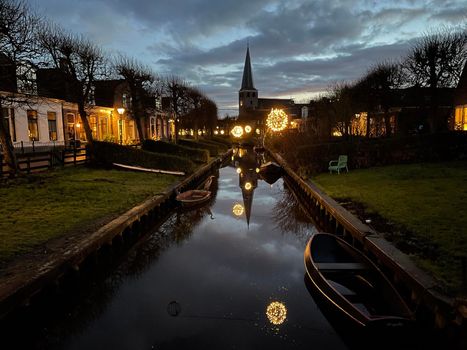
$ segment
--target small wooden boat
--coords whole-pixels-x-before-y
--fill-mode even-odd
[[[261,165],[259,169],[259,174],[263,177],[279,177],[283,174],[283,170],[281,166],[274,162],[270,161]]]
[[[189,190],[184,192],[180,193],[176,196],[176,200],[185,208],[190,208],[199,206],[207,202],[211,197],[212,193],[210,190],[214,180],[216,177],[212,175],[207,178],[207,179],[202,186],[202,189]]]
[[[189,190],[179,194],[176,196],[176,200],[181,203],[182,206],[186,208],[191,207],[197,206],[206,203],[211,197],[211,191],[205,190]]]
[[[370,326],[381,327],[385,329],[392,329],[403,328],[413,323],[414,317],[411,311],[393,286],[373,262],[360,252],[343,240],[334,235],[323,233],[314,234],[307,244],[304,255],[304,261],[307,275],[315,288],[334,309],[343,315],[355,325],[360,326]]]

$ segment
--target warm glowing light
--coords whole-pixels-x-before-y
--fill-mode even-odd
[[[251,126],[247,125],[246,127],[245,125],[245,131],[246,133],[250,133],[252,130]]]
[[[238,203],[234,205],[232,211],[235,216],[241,216],[244,212],[244,208],[240,203],[239,205]]]
[[[256,173],[259,173],[261,171],[259,170],[261,169],[257,168],[255,169]]]
[[[218,130],[215,130],[214,133],[216,135],[220,134],[219,133]]]
[[[234,127],[231,131],[232,135],[237,138],[240,138],[243,134],[243,128],[240,126],[238,125]]]
[[[252,189],[252,184],[250,182],[246,182],[244,186],[245,190],[246,190],[248,191]]]
[[[284,130],[287,126],[288,122],[288,117],[286,113],[281,109],[275,109],[273,108],[269,114],[266,121],[267,126],[273,131],[276,132]]]
[[[342,135],[342,133],[340,131],[336,130],[334,131],[333,131],[332,135],[337,137],[341,137]]]
[[[279,325],[283,323],[286,320],[287,310],[284,304],[280,302],[273,302],[268,305],[266,310],[266,314],[270,322],[275,325]]]
[[[76,122],[76,127],[79,128],[80,128],[81,124],[78,122],[77,124]]]
[[[125,111],[125,108],[117,108],[117,110],[118,114],[122,115]]]
[[[232,156],[231,158],[232,162],[234,160],[234,156]]]
[[[239,175],[242,171],[242,170],[240,167],[236,169],[236,171]]]
[[[224,135],[225,131],[224,133],[224,130],[221,130],[220,133],[222,135]]]
[[[259,134],[261,133],[260,129],[256,129],[256,134],[260,135]]]

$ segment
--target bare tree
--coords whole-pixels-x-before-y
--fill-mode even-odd
[[[437,120],[437,113],[438,101],[436,92],[439,87],[452,87],[456,86],[461,74],[464,64],[467,59],[467,32],[464,30],[459,31],[452,29],[445,28],[433,33],[428,33],[415,43],[405,61],[404,66],[408,74],[409,81],[412,85],[422,87],[428,87],[430,91],[430,106],[429,121],[431,132],[437,132],[442,126],[442,121]]]
[[[59,27],[50,23],[41,27],[38,37],[39,43],[44,51],[45,55],[48,59],[46,66],[55,68],[61,72],[65,78],[67,84],[73,101],[77,103],[79,112],[84,128],[87,140],[91,143],[93,139],[92,132],[88,119],[88,110],[92,103],[90,98],[93,90],[95,81],[105,77],[107,73],[107,61],[102,50],[96,45],[85,37],[68,33]]]
[[[367,118],[366,129],[367,138],[371,135],[370,124],[370,118],[375,118],[375,127],[380,119],[375,116],[383,114],[384,123],[379,123],[385,126],[374,130],[375,136],[382,135],[384,130],[385,136],[390,136],[392,128],[390,120],[389,110],[393,103],[394,96],[392,91],[402,86],[403,82],[403,78],[401,66],[398,62],[386,61],[375,65],[368,70],[365,76],[360,79],[355,86],[355,91],[354,98],[357,99],[360,109],[368,112]]]
[[[0,144],[3,150],[3,155],[9,172],[12,177],[17,175],[19,170],[9,129],[9,126],[4,124],[3,108],[8,105],[28,103],[29,99],[26,95],[17,95],[18,87],[17,81],[25,90],[34,84],[33,74],[38,52],[36,45],[35,34],[35,28],[40,23],[40,18],[30,13],[29,9],[23,1],[0,0],[0,81],[2,90],[6,90],[10,93],[0,95]]]
[[[153,89],[154,84],[157,80],[155,75],[151,69],[134,59],[119,55],[114,62],[114,67],[116,71],[127,83],[129,88],[132,101],[130,115],[135,121],[141,143],[146,137],[142,124],[142,119],[146,117],[149,110],[148,101],[154,98],[155,95],[158,90]]]
[[[168,76],[164,81],[164,94],[169,100],[171,113],[173,114],[175,127],[175,140],[177,143],[180,121],[181,117],[186,114],[187,104],[186,106],[187,99],[186,99],[188,87],[187,83],[179,77],[175,76]]]

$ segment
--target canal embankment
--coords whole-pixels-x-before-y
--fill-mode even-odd
[[[302,179],[287,163],[278,153],[271,153],[272,157],[283,167],[286,173],[286,181],[304,205],[306,211],[310,213],[320,229],[340,235],[350,243],[365,252],[387,275],[416,312],[417,318],[427,326],[445,330],[448,333],[457,335],[466,333],[467,321],[467,308],[465,300],[444,294],[442,285],[415,264],[409,256],[398,249],[374,229],[361,221],[342,206],[311,181]]]
[[[176,192],[199,186],[206,177],[217,169],[220,163],[230,156],[230,150],[222,155],[210,160],[206,165],[202,166],[189,176],[173,184],[173,179],[166,180],[172,183],[169,187],[165,186],[163,191],[154,195],[107,222],[102,218],[96,221],[96,225],[74,235],[68,235],[52,240],[41,246],[40,252],[36,250],[32,253],[23,255],[13,260],[4,267],[0,273],[0,317],[3,317],[21,305],[27,305],[33,300],[35,296],[50,285],[56,285],[69,274],[79,271],[81,265],[88,259],[94,259],[103,251],[124,241],[134,241],[140,233],[162,218],[176,206],[175,200]],[[83,207],[90,204],[82,203]],[[125,196],[123,190],[120,195]],[[33,225],[30,230],[35,230]],[[69,215],[73,215],[72,211]]]

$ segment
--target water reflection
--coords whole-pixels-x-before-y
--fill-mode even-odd
[[[250,349],[308,349],[312,343],[313,349],[346,349],[319,311],[303,285],[303,259],[304,239],[292,231],[283,231],[274,219],[278,214],[277,201],[288,195],[280,179],[274,189],[262,181],[256,180],[254,212],[249,209],[251,217],[249,228],[239,224],[239,217],[232,213],[235,205],[245,206],[243,190],[239,189],[238,175],[232,166],[221,169],[219,188],[210,204],[213,221],[207,207],[192,211],[172,213],[165,223],[151,232],[130,251],[114,261],[114,266],[86,284],[79,282],[74,289],[75,293],[64,295],[64,302],[52,312],[51,303],[28,325],[20,318],[6,339],[16,342],[12,348],[73,349],[222,349],[227,348]],[[313,225],[303,221],[301,232],[311,232]],[[280,301],[284,308],[274,303]],[[268,305],[273,305],[267,314]],[[246,208],[240,216],[246,215]],[[293,205],[285,210],[293,210]],[[242,158],[248,154],[242,152]]]
[[[266,314],[270,322],[274,325],[279,325],[283,323],[286,319],[287,314],[287,310],[284,304],[276,301],[271,303],[267,306],[266,313]]]

